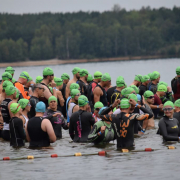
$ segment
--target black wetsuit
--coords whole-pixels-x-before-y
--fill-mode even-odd
[[[14,118],[11,118],[9,126],[10,128],[10,146],[17,147],[21,147],[25,145],[25,139],[26,137],[25,132],[23,127],[23,123],[22,119],[21,119],[17,117],[12,117]]]
[[[155,95],[157,91],[157,83],[156,85],[151,82],[147,85],[147,90],[149,90],[153,92]]]
[[[107,98],[108,104],[110,107],[111,103],[111,97],[114,92],[114,91],[116,88],[116,86],[112,87],[107,90]]]
[[[110,105],[114,103],[115,100],[120,99],[121,93],[121,92],[116,89],[115,89],[111,97],[111,101]]]
[[[71,137],[71,139],[75,142],[87,142],[88,138],[88,136],[91,130],[91,126],[93,126],[95,122],[95,120],[90,112],[82,111],[84,110],[80,110],[72,114],[71,119],[70,117],[70,122],[69,133]]]
[[[100,87],[101,91],[102,89],[103,94],[104,95],[100,96],[100,102],[102,102],[104,106],[108,106],[107,95],[107,94],[104,88],[103,88],[99,85],[95,86],[98,87]]]
[[[129,114],[122,112],[121,113],[116,115],[112,114],[111,115],[107,115],[111,110],[111,108],[106,108],[102,113],[100,116],[101,119],[105,121],[109,121],[112,122],[113,125],[116,133],[117,143],[117,148],[129,148],[134,146],[134,123],[136,120],[141,121],[139,120],[144,120],[149,119],[153,117],[153,114],[149,111],[143,107],[139,108],[144,112],[147,114]]]
[[[28,117],[29,119],[35,116],[36,112],[35,110],[36,106],[36,105],[39,101],[40,100],[36,97],[34,96],[31,96],[30,100],[29,98],[29,101],[31,105],[30,113],[29,111],[28,113]]]
[[[175,112],[173,115],[173,117],[177,119],[179,122],[180,125],[180,112]]]
[[[148,90],[147,88],[148,87],[142,84],[139,86],[139,93],[141,96],[145,93],[144,92]]]
[[[44,113],[44,117],[45,117],[50,120],[54,130],[55,134],[57,138],[58,139],[62,138],[62,126],[63,128],[63,129],[67,130],[68,129],[67,124],[66,124],[63,116],[61,117],[62,116],[53,117],[52,115],[56,113],[62,113],[59,111],[54,111],[50,109],[49,109]]]
[[[83,95],[87,96],[88,95],[87,90],[87,86],[83,81],[79,79],[76,83],[79,84],[80,88],[80,92],[82,96]]]
[[[1,111],[4,123],[7,125],[5,126],[8,126],[6,130],[4,125],[4,129],[3,129],[1,134],[3,139],[9,141],[10,139],[9,124],[9,122],[11,118],[9,113],[8,104],[13,100],[9,99],[4,99],[1,104]]]
[[[40,97],[39,100],[44,102],[46,106],[46,109],[49,105],[48,104],[48,99],[47,99],[44,97]],[[50,93],[53,95],[51,92],[51,91],[47,85],[43,83],[39,83],[47,87]]]
[[[176,77],[172,79],[171,84],[172,90],[174,94],[174,100],[180,99],[180,77]]]
[[[31,141],[30,142],[30,146],[28,147],[46,147],[50,145],[50,142],[48,134],[41,129],[41,124],[43,120],[43,117],[34,117],[30,119],[29,119],[27,127],[27,130]]]
[[[63,83],[63,87],[60,91],[62,92],[62,95],[66,103],[66,84]],[[66,104],[65,102],[63,107],[61,107],[63,116],[66,117]],[[58,102],[58,107],[60,105]]]
[[[161,118],[158,125],[159,125],[159,129],[157,133],[158,134],[162,135],[163,136],[163,140],[166,141],[177,141],[179,140],[180,132],[180,128],[178,120],[174,118],[172,119],[167,118],[169,117],[163,116],[165,117]]]

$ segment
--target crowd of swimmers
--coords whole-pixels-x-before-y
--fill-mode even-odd
[[[96,71],[93,76],[85,69],[81,69],[75,66],[72,71],[73,77],[70,81],[70,76],[66,73],[54,76],[53,70],[48,67],[44,68],[41,76],[36,77],[35,82],[26,71],[22,72],[16,81],[13,77],[15,70],[11,67],[7,67],[2,75],[0,87],[0,137],[9,142],[12,147],[23,147],[28,141],[30,148],[48,147],[52,143],[62,138],[62,128],[69,131],[69,134],[73,142],[85,142],[97,144],[106,144],[113,140],[117,139],[117,148],[131,148],[135,146],[133,137],[137,134],[142,135],[150,129],[155,128],[155,124],[154,119],[160,119],[158,125],[158,129],[157,133],[161,135],[164,142],[169,141],[180,141],[180,66],[176,68],[176,75],[171,82],[171,88],[166,82],[160,81],[160,73],[155,71],[146,75],[136,75],[131,85],[128,86],[122,76],[118,76],[116,80],[116,86],[111,86],[111,77],[109,73],[103,73]]]

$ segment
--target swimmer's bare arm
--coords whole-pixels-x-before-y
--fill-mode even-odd
[[[48,119],[43,119],[41,126],[42,130],[46,132],[47,132],[48,135],[51,143],[55,142],[56,140],[56,136],[54,132],[54,130],[51,123]]]
[[[29,143],[31,141],[29,136],[27,128],[28,124],[28,121],[25,128],[26,136],[26,138]]]
[[[70,95],[70,87],[71,83],[69,81],[66,87],[66,90],[65,95],[66,93],[66,98],[67,100]]]
[[[159,109],[157,108],[162,109],[163,108],[163,104],[160,104],[158,108],[158,105],[148,105],[152,108],[150,109]]]
[[[61,91],[57,91],[57,97],[59,100],[61,106],[64,106],[64,99],[62,95],[62,92]]]
[[[44,96],[48,101],[49,97],[51,97],[52,95],[49,90],[46,86],[43,86],[45,90],[44,90]],[[57,90],[53,89],[53,92]],[[57,97],[57,95],[55,97]],[[53,93],[53,94],[55,94]]]
[[[73,109],[73,113],[78,111],[79,110],[79,106],[77,104]]]
[[[98,87],[96,87],[93,92],[94,96],[94,103],[95,103],[99,101],[100,101],[100,96],[104,95],[103,94],[102,90]]]

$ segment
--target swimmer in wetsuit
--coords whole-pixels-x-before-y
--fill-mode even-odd
[[[73,113],[70,119],[69,133],[71,138],[74,142],[87,142],[89,133],[90,133],[91,129],[95,122],[95,120],[90,112],[88,112],[86,111],[90,108],[88,102],[89,104],[87,97],[83,95],[81,95],[78,99],[79,111]]]
[[[167,101],[164,105],[163,107],[164,113],[165,115],[160,120],[158,126],[159,124],[159,129],[157,133],[161,135],[162,135],[163,139],[164,142],[169,141],[180,141],[180,126],[179,121],[175,118],[173,118],[174,110],[174,105],[171,101]]]
[[[10,120],[9,126],[10,130],[10,146],[17,147],[21,147],[25,145],[25,140],[26,136],[25,133],[22,119],[20,117],[21,112],[22,114],[22,110],[20,104],[16,103],[12,103],[10,106],[10,110],[13,114],[13,116]]]
[[[180,99],[179,99],[177,100],[176,100],[174,104],[175,112],[173,115],[173,117],[177,119],[179,122],[180,125]]]
[[[129,100],[125,98],[121,100],[120,105],[121,113],[116,115],[107,115],[107,113],[113,109],[115,106],[116,108],[116,104],[114,104],[108,108],[103,111],[100,116],[101,117],[103,121],[110,121],[113,125],[115,130],[117,141],[117,148],[130,148],[134,146],[134,124],[135,120],[142,121],[140,120],[145,120],[153,117],[153,114],[149,111],[140,105],[138,105],[136,106],[144,112],[144,114],[140,114],[142,115],[136,113],[128,114],[130,113],[131,103],[134,107],[137,104],[136,101],[131,99]]]
[[[141,96],[145,93],[144,92],[148,90],[147,88],[147,84],[148,85],[150,81],[150,77],[147,75],[146,75],[142,77],[142,83],[139,87],[139,93]]]
[[[53,129],[52,125],[49,119],[43,118],[43,115],[46,110],[46,108],[45,104],[41,101],[36,104],[36,116],[30,119],[29,120],[27,123],[25,130],[26,130],[26,136],[29,143],[29,147],[33,148],[42,147],[46,147],[50,146],[50,143],[52,143],[56,141],[56,136]]]

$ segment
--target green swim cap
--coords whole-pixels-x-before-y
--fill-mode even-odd
[[[79,89],[79,84],[75,83],[72,83],[70,86],[70,91],[72,91],[72,89]]]
[[[84,76],[88,75],[88,71],[85,69],[81,69],[79,73],[80,75],[80,77],[84,77]]]
[[[29,76],[28,81],[29,82],[33,80],[31,76]]]
[[[164,105],[163,107],[167,106],[171,106],[174,110],[174,106],[173,102],[169,101],[167,101]]]
[[[106,73],[102,75],[101,80],[102,81],[106,82],[104,81],[110,81],[111,79],[110,75],[108,74],[110,73]]]
[[[10,66],[8,66],[5,70],[5,72],[9,72],[11,75],[15,73],[14,72],[15,70]]]
[[[21,108],[20,104],[16,103],[12,103],[10,106],[10,110],[14,115],[15,113],[16,115],[17,111],[18,113]]]
[[[43,79],[43,77],[41,76],[37,76],[36,79],[36,84],[39,83],[41,83]]]
[[[140,75],[135,75],[135,79],[134,80],[141,82],[142,82],[142,75],[138,74]]]
[[[18,99],[20,94],[19,90],[16,88],[16,99]]]
[[[179,107],[180,107],[180,99],[179,99],[175,101],[174,106]]]
[[[142,75],[142,82],[145,82],[151,79],[150,78],[148,75],[144,75],[143,77]]]
[[[125,109],[130,107],[130,104],[128,99],[127,98],[123,98],[120,103],[120,108]]]
[[[15,87],[10,85],[11,86],[7,86],[5,89],[5,92],[7,96],[13,95],[16,91],[16,88]]]
[[[158,87],[160,85],[166,85],[164,86],[168,87],[168,84],[165,82],[161,81],[158,83]]]
[[[57,103],[57,98],[55,96],[51,96],[50,98],[49,96],[48,103],[49,105],[51,101],[56,101]]]
[[[3,90],[8,86],[14,86],[12,82],[8,80],[5,80],[3,83],[2,88],[3,86]]]
[[[56,78],[58,77],[54,78],[54,82],[56,83],[56,86],[59,86],[63,84],[63,80],[60,78]]]
[[[150,73],[147,75],[151,78],[149,79],[152,80],[151,75],[152,77],[152,73]]]
[[[49,76],[54,74],[53,70],[51,68],[47,67],[45,68],[44,68],[43,72],[43,76],[48,76],[49,74]]]
[[[28,72],[24,71],[20,74],[19,78],[20,77],[28,80],[29,79],[29,75]]]
[[[63,80],[67,80],[71,78],[70,77],[67,73],[63,73],[61,76],[62,81]]]
[[[130,94],[128,97],[128,99],[132,99],[136,101],[137,103],[138,99],[137,96],[134,94]]]
[[[53,88],[49,86],[50,91],[53,95]]]
[[[157,89],[157,91],[162,92],[167,92],[167,87],[164,85],[159,85]]]
[[[89,103],[89,102],[86,96],[82,95],[78,98],[78,104],[80,107],[84,106]]]
[[[151,76],[151,80],[155,80],[155,79],[159,78],[160,74],[158,71],[154,71]]]
[[[104,107],[103,103],[99,101],[94,104],[94,109],[99,108],[100,108]]]
[[[125,86],[125,82],[123,78],[120,76],[116,79],[116,85],[117,87],[121,87]]]
[[[102,77],[102,73],[100,71],[96,71],[94,74],[94,79],[100,79]]]
[[[134,89],[130,87],[126,87],[128,88],[124,88],[121,92],[121,95],[127,97],[128,97],[128,95],[132,93],[134,90]]]
[[[18,102],[20,105],[23,110],[27,105],[28,105],[29,101],[28,99],[20,99]]]
[[[15,83],[16,81],[13,77],[12,79],[12,83]]]
[[[179,75],[180,75],[180,67],[179,65],[176,69],[176,74]]]
[[[75,67],[75,69],[74,67],[72,71],[73,75],[74,75],[78,73],[78,71],[79,73],[81,69],[79,67]]]
[[[139,88],[137,86],[133,85],[129,86],[132,88],[133,88],[137,95],[138,93],[139,95]]]
[[[154,96],[154,93],[152,91],[148,90],[146,91],[145,91],[143,95],[145,99],[147,99],[151,96]]]
[[[91,82],[93,79],[92,75],[90,74],[88,74],[87,82]]]
[[[73,99],[77,94],[80,94],[80,91],[77,89],[72,89],[71,93],[70,94]]]
[[[12,75],[8,72],[4,72],[2,75],[2,80],[12,80]]]

